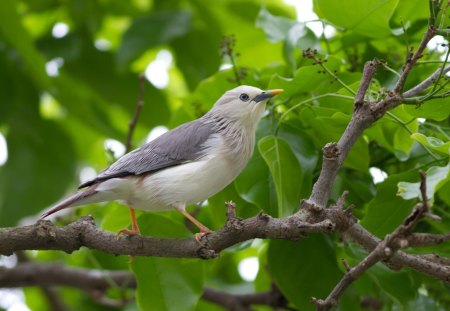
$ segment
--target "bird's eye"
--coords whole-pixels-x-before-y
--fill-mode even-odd
[[[248,101],[249,99],[249,95],[245,93],[242,93],[239,98],[240,98],[240,100],[244,101]]]

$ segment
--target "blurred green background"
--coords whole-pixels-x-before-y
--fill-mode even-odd
[[[0,226],[13,226],[33,222],[42,211],[65,195],[74,192],[80,182],[92,177],[124,153],[124,142],[140,91],[139,76],[145,74],[144,106],[132,140],[135,148],[168,129],[200,116],[210,108],[223,92],[240,84],[254,85],[263,89],[284,88],[285,92],[272,103],[258,129],[258,146],[248,166],[235,182],[198,208],[198,218],[212,229],[219,229],[225,221],[225,201],[234,200],[240,217],[253,216],[262,209],[273,216],[285,216],[297,211],[299,200],[308,196],[320,169],[320,151],[324,144],[338,139],[350,118],[354,93],[358,87],[364,62],[376,57],[386,64],[378,71],[369,93],[370,99],[382,98],[395,82],[405,59],[407,49],[417,45],[427,26],[428,0],[315,0],[313,8],[310,1],[208,0],[7,0],[0,3]],[[152,258],[137,258],[130,266],[128,259],[84,249],[70,255],[59,252],[28,252],[35,261],[58,262],[77,267],[104,269],[131,269],[138,279],[138,291],[113,288],[104,294],[110,299],[131,298],[131,302],[119,308],[106,307],[78,289],[58,288],[61,298],[72,310],[223,310],[218,306],[200,299],[205,285],[233,293],[266,291],[275,283],[293,309],[312,310],[311,296],[324,298],[343,274],[342,257],[354,264],[365,255],[357,245],[342,242],[337,235],[308,236],[297,243],[282,241],[257,241],[242,243],[222,253],[219,259],[207,261]],[[355,213],[366,228],[380,237],[392,231],[406,217],[417,200],[418,167],[427,170],[435,181],[431,186],[435,213],[442,217],[442,223],[426,222],[417,228],[422,232],[445,233],[450,226],[448,160],[450,143],[449,100],[445,97],[432,99],[420,106],[408,105],[398,107],[366,131],[356,143],[338,176],[333,193],[333,201],[345,190],[350,190],[349,202],[355,204]],[[381,310],[449,310],[450,304],[449,285],[410,271],[392,272],[380,264],[371,269],[345,293],[338,310],[367,310],[362,303],[367,296],[381,302]],[[67,224],[82,215],[92,214],[101,228],[115,232],[129,225],[128,209],[113,202],[71,210],[58,216],[58,224]],[[144,234],[167,237],[193,236],[177,213],[140,213],[139,222]],[[447,40],[437,36],[408,79],[407,88],[414,86],[435,71],[448,57]],[[24,299],[30,310],[50,310],[40,288],[26,288]],[[449,256],[450,248],[446,244],[418,251]],[[325,67],[301,54],[308,49],[316,50]],[[450,90],[444,78],[439,85],[441,95]],[[448,18],[443,14],[442,27],[448,27]],[[403,197],[397,195],[399,182],[403,190]],[[255,306],[255,310],[271,310],[263,306]]]

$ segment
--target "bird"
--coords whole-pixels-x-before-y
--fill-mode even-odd
[[[117,201],[129,207],[132,229],[123,229],[117,233],[131,236],[141,234],[135,215],[135,209],[147,211],[177,210],[199,228],[200,232],[194,235],[199,242],[203,235],[213,232],[185,210],[187,205],[202,202],[223,189],[235,179],[245,167],[253,154],[257,124],[264,114],[268,100],[281,93],[282,89],[264,90],[251,86],[241,85],[224,93],[207,113],[195,120],[181,125],[163,134],[155,139],[124,155],[94,178],[81,184],[78,192],[58,202],[41,216],[41,219],[66,208],[107,201]]]

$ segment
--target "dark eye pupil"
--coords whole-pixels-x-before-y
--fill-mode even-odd
[[[247,101],[249,99],[249,95],[248,95],[244,93],[240,95],[240,99],[244,101]]]

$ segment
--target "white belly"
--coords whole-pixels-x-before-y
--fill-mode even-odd
[[[176,202],[181,202],[187,204],[196,203],[207,199],[227,186],[238,174],[229,161],[216,158],[181,165],[171,168],[169,168],[147,177],[141,182],[137,182],[133,198],[131,203],[135,208],[145,210],[160,210],[171,209]]]
[[[183,203],[187,205],[203,201],[207,199],[224,188],[235,179],[242,169],[235,166],[230,160],[217,157],[211,158],[196,162],[188,163],[165,169],[156,173],[144,177],[122,178],[113,178],[102,183],[96,190],[109,197],[110,200],[117,200],[122,201],[136,209],[152,211],[172,209],[174,204],[178,202]]]
[[[174,204],[179,203],[187,205],[203,201],[223,189],[235,179],[245,166],[250,158],[253,147],[253,139],[245,152],[230,152],[231,150],[224,147],[223,139],[216,135],[210,140],[215,148],[210,149],[210,155],[198,161],[179,165],[145,176],[118,178],[113,178],[101,183],[96,189],[103,200],[119,200],[131,205],[133,208],[151,211],[174,209]]]

